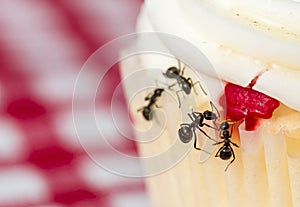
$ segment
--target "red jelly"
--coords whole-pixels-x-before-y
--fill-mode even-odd
[[[254,130],[258,124],[258,119],[260,118],[267,119],[271,118],[273,111],[279,106],[279,102],[275,99],[260,92],[254,90],[250,87],[243,87],[230,83],[225,86],[226,107],[222,106],[226,109],[226,116],[231,119],[235,121],[239,121],[240,120],[245,119],[245,126],[246,130]]]

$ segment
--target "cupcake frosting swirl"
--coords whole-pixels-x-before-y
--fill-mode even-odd
[[[253,88],[270,96],[280,101],[286,105],[296,110],[300,111],[300,96],[297,94],[300,89],[300,2],[289,0],[246,0],[240,1],[226,0],[187,0],[183,1],[175,0],[146,0],[142,13],[138,23],[138,31],[156,31],[168,33],[181,37],[191,42],[203,52],[211,62],[215,68],[218,74],[223,80],[243,86],[247,86],[255,77],[258,77],[257,81]]]

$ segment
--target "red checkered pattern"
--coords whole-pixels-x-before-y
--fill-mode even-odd
[[[0,115],[0,206],[10,207],[37,206],[69,206],[138,207],[149,206],[142,179],[125,178],[106,171],[94,163],[80,145],[75,133],[72,117],[72,97],[75,80],[82,66],[88,57],[99,47],[109,41],[121,35],[134,32],[136,18],[140,8],[141,0],[29,0],[1,0],[0,5]],[[106,133],[111,135],[110,139],[119,150],[131,154],[136,154],[136,148],[132,141],[120,141],[120,135],[114,132],[110,122],[109,107],[114,90],[120,82],[118,68],[114,67],[109,71],[108,76],[103,82],[105,90],[97,98],[96,110],[104,114],[100,119],[102,124],[105,124]],[[94,141],[92,131],[90,144],[99,155],[111,162],[118,162],[105,148],[103,144]],[[120,93],[117,98],[119,102],[117,110],[121,120],[123,115],[127,117],[124,97]],[[126,132],[132,136],[129,126],[121,126],[130,132]],[[83,101],[82,112],[84,117],[85,106]],[[86,91],[82,91],[83,98]],[[88,85],[84,88],[89,91]]]

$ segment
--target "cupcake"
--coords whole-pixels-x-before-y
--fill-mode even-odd
[[[156,168],[158,173],[149,172],[146,181],[153,207],[172,206],[201,206],[212,207],[257,206],[261,207],[276,206],[296,207],[300,205],[300,97],[297,93],[300,89],[300,57],[300,28],[298,24],[300,4],[296,1],[202,1],[146,0],[142,8],[137,25],[137,32],[155,32],[172,35],[186,41],[201,52],[208,59],[198,65],[189,63],[189,56],[194,56],[180,42],[172,41],[159,35],[156,41],[172,55],[146,54],[136,55],[122,62],[121,69],[124,78],[137,71],[144,70],[143,79],[136,82],[125,84],[125,90],[139,148],[140,156],[145,157],[155,155],[166,151],[176,143],[168,156],[162,156],[160,161],[167,163],[165,168]],[[204,110],[220,114],[215,123],[211,120],[204,120],[210,127],[196,127],[191,139],[183,143],[178,132],[183,123],[190,124],[197,121],[193,115],[195,111],[203,114]],[[186,94],[179,81],[175,80],[176,89],[169,88],[173,81],[163,75],[169,67],[175,67],[184,72],[182,76],[195,82],[199,81],[202,86],[191,85],[191,94]],[[145,120],[143,116],[137,109],[148,104],[144,99],[148,94],[153,95],[153,90],[160,87],[166,87],[164,92],[156,101],[158,105],[152,108],[154,115],[153,120]],[[229,130],[231,145],[231,156],[224,154],[220,157],[220,151],[224,145],[221,124],[229,120],[231,124]],[[164,164],[145,162],[145,171]],[[195,139],[200,150],[195,150],[193,144]],[[139,38],[137,46],[146,39]],[[216,105],[215,110],[210,103]],[[153,83],[147,85],[147,80]],[[180,108],[177,104],[182,101]],[[152,134],[155,138],[150,140]]]

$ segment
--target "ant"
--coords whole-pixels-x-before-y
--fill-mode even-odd
[[[181,90],[176,91],[176,93],[179,103],[179,107],[180,109],[181,105],[180,99],[178,93],[183,91],[186,95],[189,95],[191,92],[191,88],[195,86],[193,85],[199,84],[204,94],[207,95],[207,94],[203,88],[199,81],[193,83],[192,79],[189,77],[187,78],[182,75],[184,75],[185,65],[181,70],[181,64],[179,59],[177,59],[178,63],[178,68],[174,66],[173,66],[167,69],[167,70],[163,75],[171,79],[176,79],[176,81],[178,81],[173,84],[168,86],[169,89],[175,85],[178,84],[181,89]]]
[[[148,121],[152,120],[153,116],[152,113],[154,104],[158,109],[157,103],[156,105],[157,98],[161,96],[164,90],[163,88],[158,88],[156,89],[155,89],[153,94],[150,97],[150,93],[149,95],[145,97],[145,101],[149,101],[148,105],[141,108],[136,111],[142,111],[142,113],[145,119]]]
[[[219,157],[223,160],[229,160],[232,156],[233,158],[227,166],[226,165],[225,171],[227,171],[228,167],[233,163],[235,159],[235,155],[233,150],[231,146],[231,144],[235,146],[235,147],[239,147],[238,145],[232,142],[231,142],[230,138],[232,137],[233,126],[232,126],[230,131],[229,132],[230,125],[235,124],[235,122],[229,121],[228,120],[221,123],[219,129],[220,130],[219,137],[224,140],[223,141],[215,143],[214,144],[214,145],[218,145],[223,143],[223,145],[217,152],[215,156],[215,157]]]
[[[202,132],[206,137],[216,142],[218,142],[217,141],[209,136],[205,131],[201,129],[202,127],[206,126],[213,129],[218,130],[218,128],[215,122],[220,117],[220,113],[219,112],[213,103],[210,101],[211,108],[212,110],[211,111],[207,110],[202,113],[200,112],[196,112],[188,113],[189,118],[193,121],[189,124],[190,123],[183,123],[180,125],[180,129],[178,131],[178,135],[180,139],[183,143],[187,143],[191,141],[194,135],[194,147],[195,149],[204,151],[208,153],[208,152],[204,150],[197,147],[197,143],[196,128]],[[206,120],[212,120],[214,126],[210,126],[209,124],[203,122]],[[214,108],[217,112],[218,113],[213,112]]]

